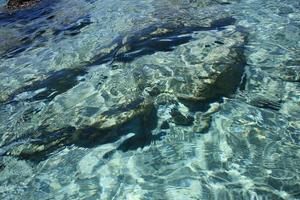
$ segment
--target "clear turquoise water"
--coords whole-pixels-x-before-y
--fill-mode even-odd
[[[94,1],[80,0],[72,1],[45,1],[33,8],[9,14],[3,8],[0,12],[0,101],[0,199],[199,199],[253,199],[257,200],[300,199],[300,6],[300,2],[295,0],[187,1],[164,0],[160,1],[102,0]],[[242,80],[235,91],[217,96],[189,101],[176,99],[166,103],[158,97],[154,98],[153,109],[147,112],[137,106],[147,104],[139,98],[153,85],[164,87],[165,81],[171,86],[160,98],[169,98],[168,94],[183,95],[190,92],[172,89],[171,79],[193,81],[193,71],[181,71],[180,65],[194,66],[199,63],[213,62],[220,54],[221,59],[231,44],[239,44],[245,61]],[[237,20],[218,28],[196,29],[206,25],[210,19],[233,18]],[[153,32],[152,27],[171,28],[175,34],[167,37]],[[178,122],[172,113],[174,109],[193,121]],[[241,30],[246,39],[240,43],[236,30]],[[133,51],[128,47],[116,48],[120,43],[125,44],[127,40]],[[209,45],[214,53],[207,52],[202,46]],[[204,65],[201,75],[210,74]],[[217,47],[210,44],[217,38]],[[231,80],[223,80],[224,85]]]

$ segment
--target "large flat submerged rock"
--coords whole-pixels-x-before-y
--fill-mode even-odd
[[[115,134],[114,137],[119,137],[118,128],[138,117],[149,123],[153,118],[153,111],[156,115],[156,108],[164,104],[177,104],[183,101],[199,102],[218,98],[232,94],[240,83],[245,63],[243,52],[243,47],[245,40],[245,35],[235,26],[231,25],[218,30],[208,30],[185,33],[159,38],[159,34],[152,32],[158,35],[150,40],[156,40],[156,45],[161,46],[168,42],[184,38],[190,38],[187,43],[176,46],[171,46],[167,51],[158,51],[149,55],[139,56],[129,62],[117,61],[96,65],[90,68],[81,76],[76,76],[78,83],[62,93],[47,101],[43,99],[28,101],[24,110],[15,120],[21,120],[22,129],[12,129],[4,126],[0,128],[5,132],[2,142],[2,150],[3,154],[28,156],[39,152],[43,152],[66,144],[79,143],[83,140],[90,141],[94,138],[106,137],[110,134]],[[128,46],[119,52],[124,58],[129,57],[143,50],[143,48],[134,50]],[[1,107],[6,110],[22,109],[23,102],[16,101]],[[39,88],[40,91],[31,91],[36,95],[43,92],[48,88]],[[67,84],[62,81],[59,86]],[[11,139],[8,135],[14,135]]]

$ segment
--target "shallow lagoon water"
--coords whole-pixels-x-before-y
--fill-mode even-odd
[[[2,199],[229,199],[300,199],[300,85],[300,3],[294,0],[278,1],[247,0],[235,1],[119,1],[45,1],[30,9],[8,14],[4,9],[0,14],[1,94],[0,121],[1,139],[0,155],[0,195]]]

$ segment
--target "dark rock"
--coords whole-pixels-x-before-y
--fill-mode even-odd
[[[10,10],[14,10],[26,8],[34,6],[34,5],[40,1],[41,0],[9,0],[6,6],[7,9]]]
[[[169,129],[169,125],[167,121],[164,121],[161,125],[161,129]]]
[[[176,109],[172,109],[171,113],[170,113],[174,122],[176,125],[189,126],[193,124],[193,122],[194,118],[188,115],[189,116],[186,116],[181,113]]]

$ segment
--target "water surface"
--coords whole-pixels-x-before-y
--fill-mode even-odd
[[[80,0],[72,1],[60,0],[50,1],[46,0],[29,9],[10,12],[1,7],[0,18],[0,193],[1,199],[201,199],[255,199],[259,200],[300,199],[300,29],[300,2],[296,0],[219,0],[192,1],[182,0],[141,1],[125,0]],[[0,1],[0,6],[4,5],[5,1]]]

